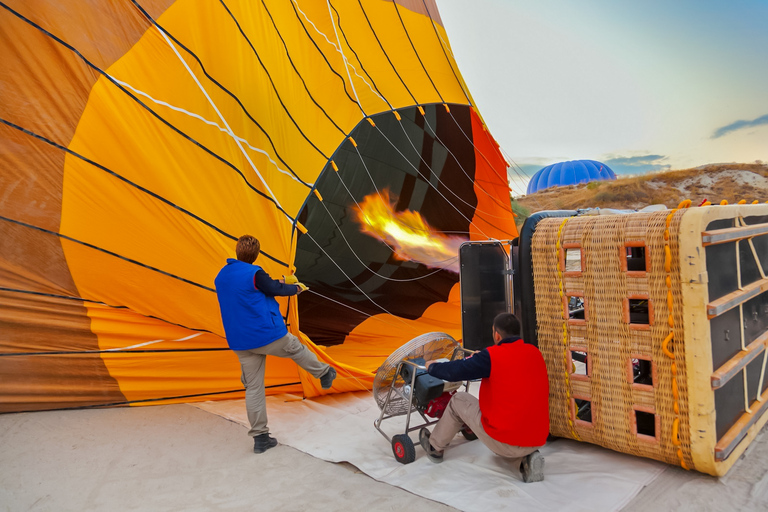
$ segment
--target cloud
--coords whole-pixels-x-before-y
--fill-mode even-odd
[[[768,125],[768,114],[767,114],[750,121],[744,120],[739,120],[725,126],[718,128],[711,137],[713,139],[721,137],[729,133],[743,129],[764,125]]]
[[[642,174],[654,171],[669,169],[671,166],[665,162],[670,157],[662,155],[649,154],[645,155],[629,156],[610,155],[602,161],[611,168],[617,175],[621,174],[625,175],[630,174]]]
[[[512,166],[509,171],[510,175],[515,174],[514,170],[516,170],[525,177],[531,177],[546,165],[533,164],[523,163],[521,164],[517,164]]]

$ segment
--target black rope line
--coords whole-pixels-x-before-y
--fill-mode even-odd
[[[453,159],[473,186],[477,185],[485,194],[489,198],[495,203],[502,208],[507,207],[501,201],[486,190],[483,186],[479,185],[475,179],[471,178],[449,146],[444,143],[437,134],[436,129],[432,127],[430,123],[425,118],[425,125],[429,128],[429,132],[434,139],[453,157]],[[488,216],[496,218],[506,218],[488,213],[487,214]]]
[[[213,229],[217,232],[230,239],[235,241],[239,238],[234,236],[202,218],[180,206],[140,185],[139,185],[110,169],[72,150],[45,137],[4,119],[0,118],[0,123],[4,124],[42,141],[80,159],[105,172],[172,207]],[[273,261],[288,268],[287,264],[263,251],[262,254]]]
[[[25,17],[8,6],[4,3],[0,1],[0,7],[4,8],[23,21],[36,28],[44,34],[76,54],[85,64],[102,75],[114,85],[140,105],[160,121],[174,131],[238,173],[249,188],[275,205],[275,208],[282,213],[292,221],[295,220],[273,198],[261,191],[251,184],[239,168],[191,137],[158,114],[120,84],[110,75],[94,64],[84,56],[75,48],[39,25]]]
[[[243,112],[259,129],[267,138],[276,157],[297,180],[307,187],[312,187],[299,177],[282,157],[279,153],[270,135],[250,113],[238,97],[209,74],[199,57],[191,50],[177,39],[166,29],[155,20],[151,16],[136,0],[131,0],[134,4],[143,14],[149,21],[165,34],[186,52],[197,62],[205,76],[223,92],[228,95],[237,102]]]
[[[219,336],[219,335],[209,330],[190,327],[182,324],[177,323],[152,315],[148,315],[136,312],[125,306],[118,306],[105,303],[105,302],[73,296],[60,295],[29,290],[23,290],[4,287],[0,287],[0,291],[15,293],[49,297],[54,298],[77,301],[85,302],[102,305],[114,309],[122,309],[129,310],[139,315],[167,323],[165,324],[181,327],[188,330],[203,333],[207,333]]]
[[[348,47],[353,53],[362,70],[371,82],[372,85],[376,92],[380,97],[388,106],[393,111],[395,108],[384,95],[378,87],[370,73],[366,70],[362,61],[352,45],[349,41],[342,27],[340,14],[329,0],[329,4],[336,15],[338,28]]]
[[[260,0],[263,5],[282,44],[289,62],[302,83],[307,94],[312,101],[323,113],[330,122],[335,126],[337,130],[343,134],[346,132],[339,126],[323,107],[317,102],[311,93],[304,79],[295,64],[290,54],[286,43],[275,21],[264,0]]]
[[[400,13],[397,1],[395,0],[393,3],[398,17],[408,40],[422,68],[433,87],[436,92],[440,98],[441,102],[445,101],[442,95],[436,85],[432,79],[423,62],[414,44],[402,17]],[[461,165],[453,154],[448,147],[439,140],[436,133],[434,133],[434,136],[443,147],[448,151],[449,151],[459,165],[460,167]],[[476,211],[476,215],[482,220],[484,220],[490,224],[493,224],[482,217],[481,212]],[[426,10],[427,8],[427,14],[433,22],[432,17],[425,3],[424,4]],[[443,47],[438,35],[438,42],[443,50],[444,54],[446,53]],[[457,194],[451,190],[456,198],[461,200]],[[429,167],[431,167],[425,161],[421,158],[422,162]],[[436,32],[436,29],[433,23],[433,28]],[[495,197],[488,195],[495,200]],[[490,216],[498,218],[497,216],[492,215]],[[505,232],[506,234],[510,235],[510,233]],[[458,85],[461,85],[460,81]],[[446,56],[447,59],[447,53]],[[463,172],[463,166],[462,169]]]
[[[435,25],[435,20],[430,12],[425,0],[422,0],[426,11],[428,15],[432,22],[433,29],[439,45],[453,74],[469,105],[472,106],[472,104],[469,96],[463,87],[462,82],[459,78],[453,65],[452,60],[448,55],[443,44],[443,42],[439,34]]]
[[[34,295],[62,299],[94,303],[103,305],[108,306],[106,303],[99,301],[92,300],[79,297],[40,292],[29,290],[24,290],[16,289],[5,287],[0,287],[0,291]],[[123,309],[121,308],[128,309],[127,307],[123,306],[111,306],[113,307]]]
[[[284,103],[270,74],[265,65],[261,59],[259,54],[244,31],[236,18],[231,12],[224,2],[224,0],[219,1],[232,19],[239,31],[250,47],[264,71],[274,91],[277,98],[285,113],[302,136],[323,158],[328,159],[327,155],[317,146],[306,135],[293,117]]]
[[[358,0],[358,3],[370,29],[380,48],[393,70],[410,96],[415,104],[419,103],[395,67],[394,64],[387,53],[378,37],[377,33],[373,28],[370,20],[362,4],[361,0]]]
[[[32,409],[24,411],[2,412],[1,414],[10,414],[18,412],[40,412],[70,410],[78,410],[113,407],[142,403],[191,398],[237,393],[245,391],[245,388],[231,390],[205,393],[172,396],[168,397],[134,400],[81,406],[44,409]],[[265,386],[265,389],[284,387],[295,385],[301,385],[301,382],[292,382],[289,383]]]
[[[500,180],[508,182],[508,178],[500,176],[494,167],[485,155],[483,151],[480,150],[475,143],[475,141],[468,135],[464,131],[460,124],[453,115],[453,113],[449,112],[449,115],[457,126],[459,130],[470,143],[473,147],[482,157],[488,165],[489,167]],[[483,132],[488,138],[491,135],[485,130]]]
[[[201,352],[222,351],[231,350],[227,347],[219,347],[217,348],[174,349],[139,349],[101,350],[67,351],[22,352],[18,353],[0,353],[0,357],[21,356],[40,356],[63,355],[98,354],[142,353],[161,353]],[[165,341],[175,341],[173,340],[162,340]]]
[[[432,79],[423,62],[411,38],[407,28],[401,16],[398,5],[397,0],[393,0],[393,4],[398,18],[412,49],[418,60],[425,74],[429,80],[438,96],[443,103],[444,101],[443,97],[440,93],[436,85]]]
[[[305,33],[327,65],[330,71],[339,78],[342,84],[342,87],[349,100],[357,105],[357,101],[350,95],[345,81],[341,74],[338,73],[333,67],[324,53],[319,47],[316,42],[307,29],[293,1],[290,1],[291,6],[298,21]]]
[[[215,293],[215,289],[175,275],[116,253],[86,242],[74,238],[66,235],[49,230],[20,221],[2,216],[0,216],[0,220],[12,223],[53,235],[110,255],[136,265],[156,272],[211,292]]]

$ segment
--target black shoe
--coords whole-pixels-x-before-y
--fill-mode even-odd
[[[328,371],[324,375],[320,377],[320,381],[322,389],[327,389],[331,388],[333,382],[337,375],[337,374],[334,368],[330,367]]]
[[[420,444],[427,454],[430,461],[434,463],[439,463],[443,461],[443,452],[437,450],[432,447],[429,440],[430,434],[429,430],[425,427],[420,430],[419,436]]]
[[[260,435],[254,436],[254,453],[262,453],[271,448],[277,446],[278,442],[277,440],[269,435],[269,433],[265,433]]]
[[[524,458],[520,466],[520,470],[522,475],[523,481],[527,483],[543,481],[544,477],[543,471],[544,465],[544,458],[538,450],[537,450]]]

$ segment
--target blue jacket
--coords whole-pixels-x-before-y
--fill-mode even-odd
[[[300,290],[297,285],[286,285],[273,280],[258,265],[250,264],[230,258],[214,280],[227,340],[231,350],[247,350],[264,346],[281,338],[287,334],[287,329],[280,312],[278,304],[274,297],[294,295]]]

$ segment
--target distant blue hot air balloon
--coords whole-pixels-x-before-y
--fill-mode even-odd
[[[599,180],[615,180],[617,175],[606,165],[600,162],[592,160],[575,160],[563,162],[553,164],[543,168],[534,174],[529,183],[527,189],[528,194],[554,186],[563,186],[589,182]]]

